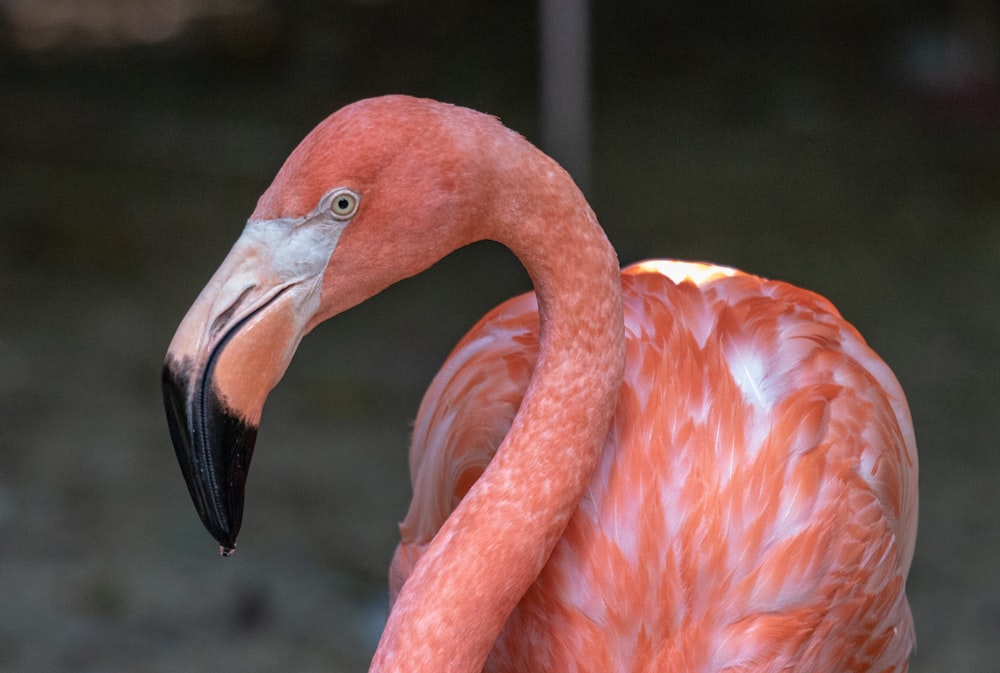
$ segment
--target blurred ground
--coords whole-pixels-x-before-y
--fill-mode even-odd
[[[238,554],[221,561],[192,509],[169,444],[158,391],[161,358],[178,321],[238,234],[257,197],[292,147],[321,117],[357,97],[389,92],[426,95],[490,111],[533,139],[537,136],[534,5],[481,6],[452,2],[250,4],[237,14],[226,3],[163,3],[197,10],[138,38],[110,21],[48,33],[22,18],[35,6],[47,17],[67,3],[11,2],[0,6],[0,613],[0,671],[364,671],[384,616],[385,572],[408,501],[405,446],[421,392],[455,340],[488,308],[528,285],[510,254],[486,243],[464,251],[319,329],[307,339],[264,413]],[[749,8],[734,2],[712,11],[700,3],[632,3],[594,8],[594,158],[591,199],[624,263],[655,255],[714,260],[809,287],[830,297],[894,369],[910,398],[921,458],[921,535],[908,588],[920,643],[911,671],[1000,671],[1000,456],[1000,394],[1000,115],[995,68],[947,5],[813,2]]]

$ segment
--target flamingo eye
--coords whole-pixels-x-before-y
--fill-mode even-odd
[[[359,196],[351,190],[345,189],[335,191],[330,197],[329,204],[330,211],[334,218],[341,220],[345,220],[351,218],[355,213],[359,205]]]

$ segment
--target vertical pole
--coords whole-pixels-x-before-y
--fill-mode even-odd
[[[584,192],[588,190],[590,179],[590,52],[588,0],[540,0],[540,34],[541,137],[543,148],[566,168]]]

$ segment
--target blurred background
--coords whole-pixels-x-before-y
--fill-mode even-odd
[[[394,92],[433,97],[491,112],[567,162],[580,180],[625,263],[656,255],[716,261],[809,287],[829,297],[894,369],[909,396],[921,457],[921,530],[908,589],[919,636],[911,671],[1000,671],[1000,400],[1000,16],[993,0],[769,0],[761,3],[639,0],[593,0],[587,32],[564,8],[550,14],[554,52],[542,50],[541,11],[535,2],[471,3],[454,0],[259,1],[209,0],[1,0],[0,25],[0,671],[364,671],[384,619],[386,570],[410,496],[405,456],[410,423],[424,388],[456,340],[489,308],[529,285],[510,253],[489,243],[468,248],[310,334],[264,412],[238,554],[223,561],[193,510],[170,446],[158,389],[162,356],[178,322],[227,251],[285,156],[326,114],[359,97]],[[542,122],[542,80],[572,86],[555,99],[581,102]],[[567,52],[590,64],[589,75],[557,73]],[[540,75],[544,52],[555,55],[555,77]]]

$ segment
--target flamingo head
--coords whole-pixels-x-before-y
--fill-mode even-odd
[[[516,144],[527,143],[486,115],[436,102],[393,96],[358,102],[333,114],[312,131],[292,153],[258,203],[239,239],[181,322],[166,355],[162,381],[167,418],[178,460],[200,518],[227,555],[233,550],[242,520],[245,484],[264,401],[284,373],[302,337],[319,322],[357,304],[396,281],[418,273],[454,249],[485,236],[479,223],[497,219],[495,198],[481,186],[489,182],[497,161],[482,163],[477,157],[497,154],[498,137]]]

